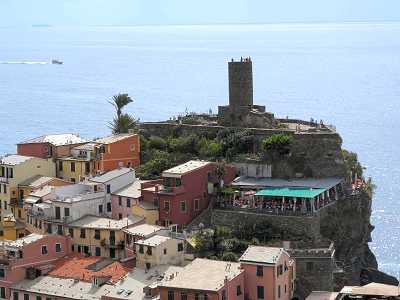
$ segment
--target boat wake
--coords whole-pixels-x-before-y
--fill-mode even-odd
[[[35,61],[0,61],[0,64],[17,64],[34,65],[44,65],[49,64],[49,62]]]

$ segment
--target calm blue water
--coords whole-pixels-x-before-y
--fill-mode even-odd
[[[250,55],[253,59],[255,100],[280,116],[321,119],[336,125],[342,135],[345,147],[357,153],[378,186],[374,202],[373,223],[376,227],[371,245],[383,270],[396,275],[400,272],[400,256],[398,252],[400,245],[400,161],[398,157],[400,146],[400,23],[382,24],[275,25],[162,27],[29,28],[25,29],[0,28],[0,154],[13,152],[15,143],[26,138],[46,133],[65,132],[77,132],[86,137],[102,136],[109,132],[107,125],[113,114],[112,107],[106,102],[114,93],[127,92],[137,100],[127,110],[143,120],[161,120],[179,112],[216,110],[217,105],[227,103],[227,62],[230,58]],[[63,66],[47,64],[10,64],[6,62],[48,62],[54,58],[65,61]]]

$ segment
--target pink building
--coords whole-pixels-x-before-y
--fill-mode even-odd
[[[45,235],[31,234],[27,236],[13,241],[1,241],[0,276],[0,299],[8,299],[11,297],[10,292],[10,286],[27,278],[33,279],[44,274],[48,273],[57,260],[71,252],[70,238],[58,235]]]
[[[228,165],[224,165],[225,175],[219,178],[216,171],[217,167],[217,163],[213,162],[192,160],[170,169],[166,170],[162,173],[163,185],[156,185],[142,189],[143,202],[154,203],[159,207],[159,219],[160,225],[167,226],[173,224],[177,224],[181,226],[187,225],[203,211],[207,208],[222,181],[226,184],[230,183],[235,177],[235,170],[233,166]]]
[[[271,300],[288,300],[292,298],[293,291],[292,286],[293,271],[292,266],[292,262],[288,253],[283,248],[279,248],[256,246],[250,246],[241,257],[239,260],[242,268],[244,271],[244,290],[245,298],[249,300],[256,300],[260,299]]]
[[[240,263],[227,262],[204,259],[196,259],[170,280],[162,282],[159,286],[160,300],[178,300],[182,299],[193,300],[197,299],[218,300],[244,300],[244,270],[240,268]]]
[[[138,240],[145,239],[158,232],[163,229],[162,227],[154,225],[146,224],[142,224],[140,225],[134,226],[123,230],[124,234],[125,242],[125,257],[135,257],[136,255],[136,243]]]
[[[125,218],[132,215],[132,206],[136,204],[141,196],[141,184],[139,180],[137,180],[125,187],[111,194],[112,218],[115,219],[120,219]]]

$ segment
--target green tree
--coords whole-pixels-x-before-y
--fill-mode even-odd
[[[114,108],[116,112],[116,115],[110,123],[109,126],[114,134],[127,133],[131,130],[136,128],[137,120],[132,116],[126,113],[123,113],[123,109],[125,106],[133,101],[128,94],[119,94],[112,97],[112,99],[108,101]]]

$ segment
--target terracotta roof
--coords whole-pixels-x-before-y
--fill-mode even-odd
[[[48,275],[65,278],[72,278],[90,282],[94,276],[102,277],[106,277],[110,276],[112,278],[108,281],[112,283],[117,282],[131,270],[127,266],[118,261],[114,261],[110,259],[93,256],[85,257],[78,254],[71,254],[57,261],[53,270]],[[96,263],[100,268],[95,269]],[[91,269],[88,269],[89,265]]]

